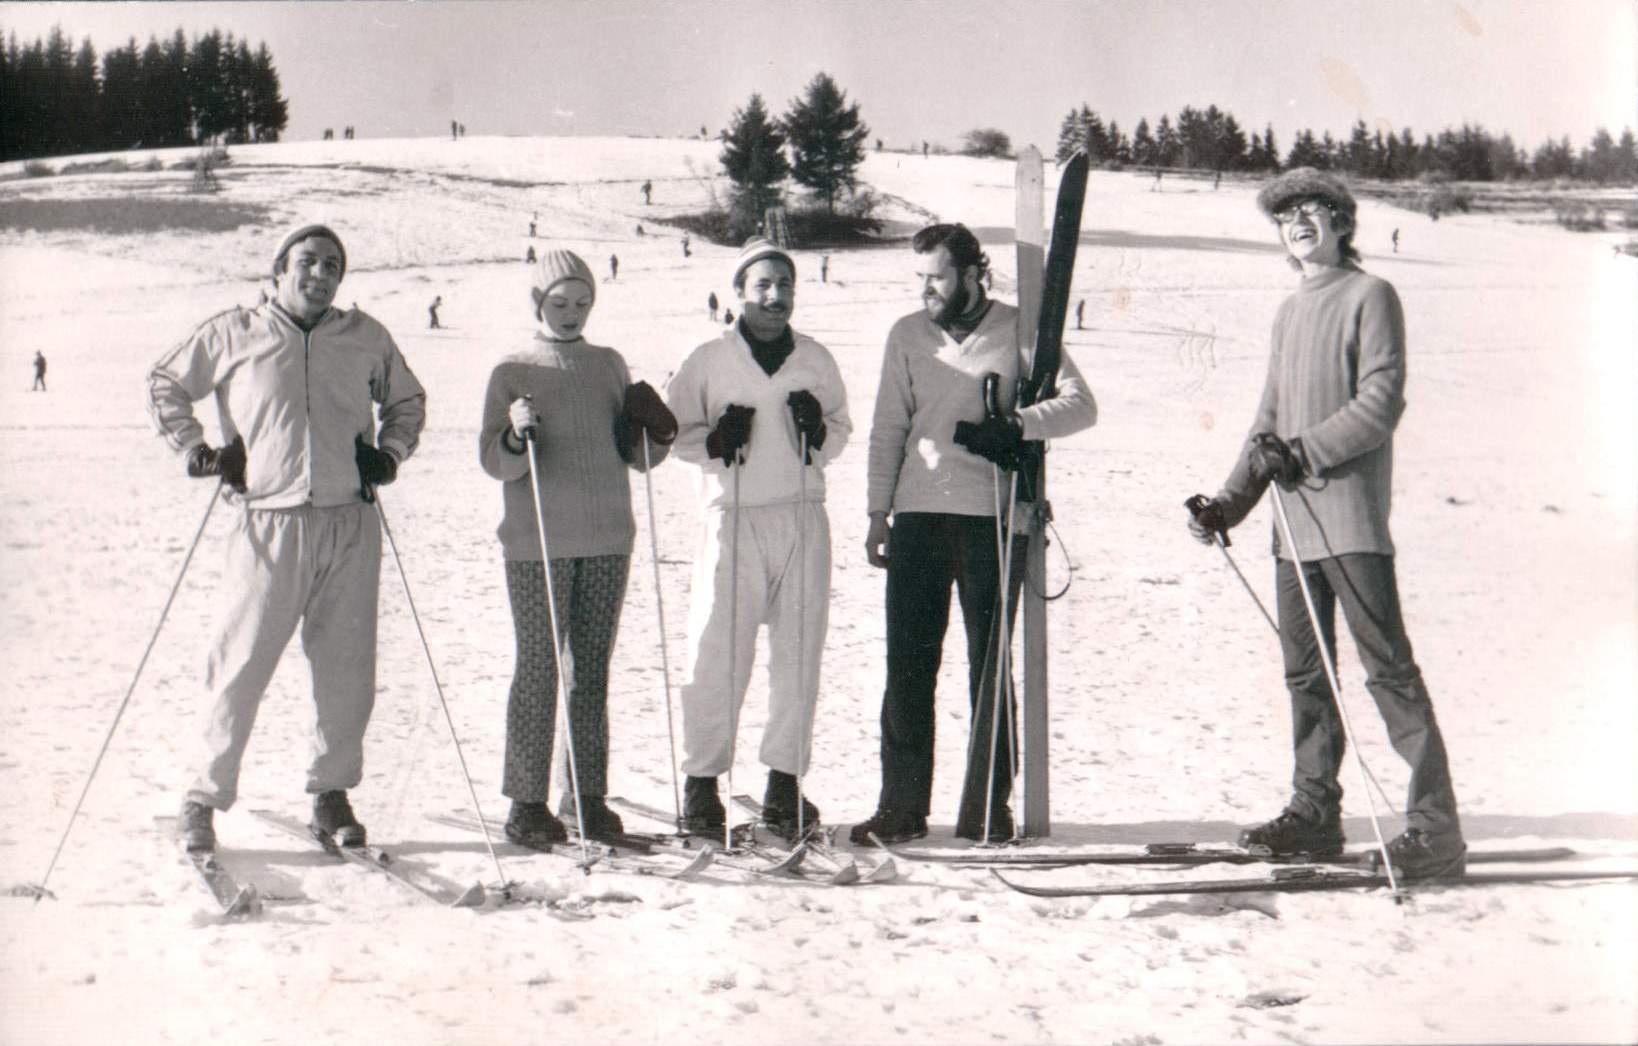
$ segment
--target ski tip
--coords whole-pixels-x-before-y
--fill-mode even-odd
[[[42,884],[28,883],[19,883],[7,889],[7,896],[28,898],[37,902],[44,899],[57,899],[55,894]]]
[[[856,863],[850,861],[840,866],[836,872],[832,874],[828,881],[832,885],[842,886],[858,883],[861,879],[861,874]]]
[[[453,908],[473,908],[483,906],[487,899],[487,893],[482,883],[474,883],[459,894],[449,905]]]
[[[258,890],[253,884],[242,887],[232,901],[224,910],[225,917],[229,919],[246,919],[258,917],[263,911],[262,899]]]
[[[897,869],[892,857],[887,857],[863,877],[866,883],[876,884],[894,881],[897,877]]]

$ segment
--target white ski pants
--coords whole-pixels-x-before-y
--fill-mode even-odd
[[[204,766],[187,798],[224,811],[235,802],[241,765],[261,700],[282,654],[300,622],[303,651],[309,661],[317,716],[306,790],[311,793],[355,787],[362,779],[363,740],[374,702],[378,592],[382,533],[374,510],[363,502],[335,507],[243,511],[227,546],[221,590],[225,598],[219,629],[208,659],[206,683],[213,695],[204,733]]]
[[[739,508],[737,572],[733,563],[734,509],[707,511],[702,543],[693,571],[685,682],[681,689],[684,758],[681,766],[688,776],[713,777],[726,773],[732,764],[740,712],[751,675],[755,644],[760,625],[767,623],[770,656],[768,720],[760,752],[761,762],[773,769],[796,775],[805,773],[810,759],[821,655],[828,622],[831,562],[830,528],[823,502],[804,502]],[[798,557],[799,519],[805,527],[805,558]]]

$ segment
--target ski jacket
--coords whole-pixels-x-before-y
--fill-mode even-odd
[[[995,511],[992,463],[956,444],[952,438],[958,421],[979,422],[984,419],[983,384],[987,373],[999,374],[1002,410],[1013,408],[1020,374],[1029,374],[1034,354],[1019,351],[1016,307],[994,301],[979,326],[959,342],[919,310],[896,321],[886,341],[869,442],[868,505],[869,512],[931,512],[992,517]],[[1092,426],[1098,417],[1095,400],[1072,359],[1063,354],[1054,397],[1017,411],[1026,440],[1062,438]]]
[[[193,403],[214,395],[224,443],[242,435],[247,450],[245,506],[260,509],[279,509],[305,505],[329,507],[361,501],[360,479],[355,459],[355,437],[360,436],[402,462],[415,451],[425,420],[425,393],[385,327],[360,310],[328,309],[311,331],[305,332],[275,303],[250,309],[234,308],[209,319],[155,364],[148,377],[149,410],[158,430],[172,448],[184,454],[205,441],[203,428],[194,415]],[[373,406],[380,404],[379,434]]]
[[[479,460],[486,473],[502,482],[503,517],[497,532],[506,560],[542,559],[534,497],[529,488],[529,458],[508,448],[502,437],[511,428],[508,409],[517,398],[531,396],[538,417],[535,463],[541,486],[541,507],[552,559],[630,554],[635,533],[627,468],[643,470],[641,446],[625,462],[617,449],[616,432],[630,378],[627,364],[616,350],[579,341],[555,342],[538,333],[529,349],[503,359],[492,371],[485,396],[479,439]],[[669,454],[669,446],[649,443],[649,462],[655,466]]]
[[[674,446],[678,458],[701,467],[701,501],[708,510],[732,506],[732,471],[706,451],[707,438],[730,403],[756,409],[738,480],[741,507],[797,502],[804,485],[808,502],[825,501],[824,467],[844,450],[852,430],[845,387],[832,354],[816,340],[792,329],[795,348],[771,377],[755,361],[747,343],[734,328],[693,350],[667,385],[667,402],[678,421],[679,433]],[[797,432],[787,401],[790,392],[807,389],[818,399],[824,414],[826,433],[822,447],[810,450],[811,464],[801,465]]]
[[[1288,441],[1299,437],[1312,474],[1284,498],[1297,554],[1304,562],[1351,553],[1394,554],[1389,525],[1392,472],[1392,435],[1405,409],[1406,339],[1402,305],[1391,284],[1348,263],[1304,278],[1297,291],[1282,302],[1274,321],[1267,378],[1251,434],[1270,431]],[[1220,495],[1229,525],[1240,523],[1260,499],[1266,486],[1252,479],[1247,442]],[[1274,546],[1279,558],[1291,559],[1291,551],[1281,547],[1276,527]]]

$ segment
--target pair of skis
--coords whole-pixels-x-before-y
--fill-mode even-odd
[[[331,857],[384,876],[421,902],[453,908],[472,908],[482,906],[488,897],[485,888],[480,882],[466,886],[424,870],[412,870],[399,863],[391,852],[373,845],[341,846],[330,836],[290,816],[267,810],[251,810],[253,816],[284,833],[314,846]]]
[[[1397,885],[1400,890],[1589,881],[1638,880],[1638,869],[1604,870],[1523,870],[1492,872],[1469,872],[1456,875],[1409,879],[1399,875],[1392,883],[1387,875],[1373,871],[1326,869],[1312,864],[1277,868],[1270,877],[1103,885],[1045,886],[1026,884],[1009,878],[996,868],[990,868],[991,875],[1012,890],[1035,897],[1056,898],[1246,893],[1251,892],[1308,892],[1366,890]]]
[[[591,862],[581,866],[587,870],[593,865],[603,863],[618,869],[682,880],[694,879],[713,863],[717,853],[714,848],[705,846],[687,847],[672,838],[631,833],[621,833],[616,835],[596,837],[586,840],[596,853]],[[496,821],[483,824],[465,812],[429,813],[430,820],[441,825],[477,833],[492,832]],[[683,867],[665,867],[643,860],[661,853],[674,853],[688,859]],[[575,846],[578,858],[578,836],[574,827],[568,826],[569,844]],[[553,853],[557,851],[549,847],[525,847],[536,852]]]

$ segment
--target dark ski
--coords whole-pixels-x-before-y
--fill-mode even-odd
[[[1017,848],[946,851],[921,850],[896,846],[887,848],[893,853],[912,861],[974,867],[1059,868],[1089,865],[1124,866],[1199,866],[1217,864],[1327,865],[1341,867],[1368,867],[1377,850],[1362,850],[1326,857],[1307,855],[1277,856],[1238,848],[1201,846],[1191,843],[1151,844],[1141,851],[1095,852],[1076,851],[1042,852]],[[1467,857],[1468,864],[1539,863],[1566,860],[1579,856],[1575,850],[1561,847],[1505,850],[1469,850]]]
[[[377,846],[342,847],[330,835],[317,831],[293,818],[268,810],[250,810],[254,816],[280,831],[307,842],[333,857],[383,875],[424,901],[450,907],[478,907],[484,903],[486,896],[484,886],[476,883],[467,887],[427,872],[412,872],[399,865],[391,853]]]
[[[1331,870],[1310,866],[1277,869],[1271,877],[1076,886],[1032,886],[1008,878],[998,869],[990,868],[991,875],[1014,891],[1037,897],[1058,898],[1105,896],[1138,896],[1277,892],[1365,891],[1391,886],[1387,876],[1370,872]],[[1397,886],[1401,892],[1440,888],[1567,882],[1584,882],[1638,879],[1638,868],[1617,871],[1557,870],[1472,872],[1461,875],[1413,879],[1397,878]]]

